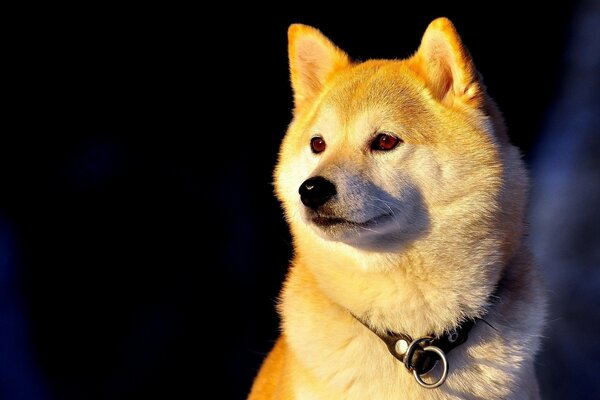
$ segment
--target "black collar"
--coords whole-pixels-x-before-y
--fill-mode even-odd
[[[441,386],[444,382],[448,374],[448,362],[446,358],[446,354],[467,341],[469,333],[479,319],[469,319],[465,321],[452,330],[440,336],[436,336],[430,335],[414,339],[408,335],[402,333],[388,332],[382,334],[372,328],[358,317],[351,313],[352,316],[364,326],[380,338],[386,345],[390,353],[397,359],[402,362],[409,371],[412,372],[415,378],[420,385],[427,388],[435,388]],[[431,371],[438,361],[441,361],[443,369],[441,378],[432,383],[427,383],[422,380],[421,376]]]

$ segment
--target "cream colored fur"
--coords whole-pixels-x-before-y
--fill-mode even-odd
[[[295,100],[295,114],[282,145],[275,176],[276,190],[291,228],[295,252],[281,297],[282,336],[262,367],[249,399],[539,399],[533,364],[544,319],[542,291],[529,252],[523,243],[523,216],[529,182],[518,150],[508,142],[499,112],[488,97],[469,56],[450,22],[442,18],[431,23],[416,54],[405,61],[378,60],[355,64],[316,29],[300,25],[290,27],[290,63]],[[421,388],[403,365],[392,357],[380,339],[353,318],[350,311],[378,330],[402,332],[414,337],[447,332],[466,318],[483,317],[492,327],[479,321],[469,336],[469,341],[449,353],[450,372],[446,383],[435,390]],[[365,229],[349,228],[335,234],[311,223],[297,190],[306,179],[319,175],[335,182],[338,193],[328,204],[329,213],[360,223],[382,214],[392,215],[383,222]],[[393,151],[372,152],[368,144],[378,132],[391,132],[403,140]],[[323,137],[328,147],[320,154],[312,154],[309,143],[314,134]],[[434,370],[426,380],[434,378],[439,371]]]

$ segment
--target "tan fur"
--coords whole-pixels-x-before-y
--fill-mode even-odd
[[[283,333],[262,368],[251,391],[249,399],[532,399],[539,398],[533,365],[544,317],[542,291],[528,251],[523,244],[523,218],[528,182],[518,150],[508,143],[499,111],[488,97],[469,56],[450,21],[441,17],[431,23],[415,56],[401,61],[373,60],[355,64],[315,28],[294,24],[289,29],[291,78],[295,96],[295,114],[282,145],[275,176],[276,190],[291,228],[295,252],[279,303]],[[402,332],[415,337],[446,332],[466,318],[483,317],[496,329],[478,322],[466,343],[449,353],[450,373],[445,385],[433,390],[421,388],[403,365],[390,355],[382,341],[353,318],[350,311],[380,331]],[[352,221],[363,222],[385,211],[393,218],[381,226],[346,231],[340,236],[330,235],[309,222],[297,190],[308,177],[325,176],[338,185],[338,193],[329,210]],[[392,132],[404,140],[394,151],[374,153],[367,144],[377,132]],[[322,154],[313,154],[308,143],[315,134],[321,135],[328,145]]]

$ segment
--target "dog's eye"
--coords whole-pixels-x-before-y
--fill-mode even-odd
[[[385,133],[379,133],[374,139],[371,143],[371,149],[379,151],[388,151],[393,149],[402,141],[398,137]]]
[[[323,138],[319,137],[313,137],[310,142],[310,146],[313,153],[317,154],[323,152],[326,148],[326,144]]]

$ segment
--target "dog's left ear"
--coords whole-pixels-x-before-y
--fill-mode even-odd
[[[288,31],[288,45],[291,80],[294,96],[294,102],[296,110],[301,109],[318,95],[332,76],[338,71],[349,65],[350,61],[349,57],[318,30],[312,27],[300,24],[292,24]]]
[[[436,99],[444,104],[451,106],[459,102],[475,107],[482,107],[484,100],[484,89],[468,50],[463,44],[451,21],[446,18],[439,18],[430,23],[423,36],[420,47],[411,60],[413,66],[417,72],[425,81],[426,85]]]

